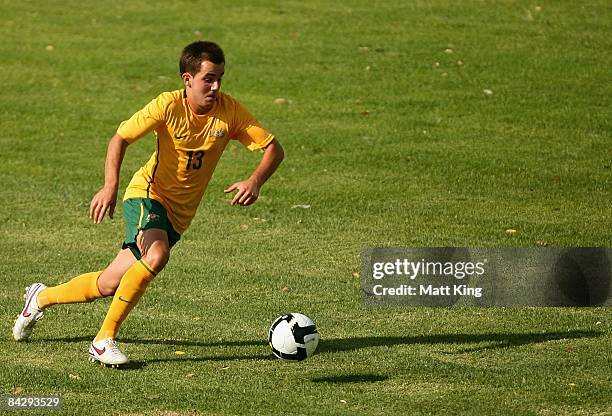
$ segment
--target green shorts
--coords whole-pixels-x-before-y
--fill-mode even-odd
[[[140,231],[150,229],[161,229],[166,231],[168,236],[169,246],[172,247],[179,241],[181,236],[173,227],[167,215],[167,211],[158,201],[147,198],[131,198],[124,201],[123,206],[123,214],[125,219],[126,229],[125,240],[122,246],[122,249],[129,248],[137,259],[141,259],[141,254],[136,243],[136,237]]]

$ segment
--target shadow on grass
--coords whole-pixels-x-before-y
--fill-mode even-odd
[[[356,383],[375,382],[387,380],[389,378],[386,376],[371,374],[349,374],[351,375],[334,376],[320,377],[312,378],[311,381],[321,383]]]
[[[380,346],[407,345],[421,344],[425,345],[440,344],[466,344],[489,343],[485,346],[460,350],[459,353],[472,352],[488,349],[516,347],[529,344],[535,344],[564,339],[594,338],[602,336],[602,333],[593,331],[569,331],[567,332],[521,333],[494,333],[472,334],[441,334],[420,336],[390,337],[363,337],[323,340],[319,347],[319,353],[331,353]]]
[[[156,363],[183,362],[204,362],[227,361],[248,360],[252,361],[263,360],[276,360],[271,353],[266,355],[262,354],[235,354],[203,356],[193,356],[194,352],[191,352],[187,355],[173,357],[153,358],[142,361],[130,361],[127,365],[120,367],[120,370],[139,370]],[[145,345],[165,345],[175,347],[230,347],[267,346],[267,341],[263,340],[227,341],[208,341],[157,339],[130,339],[118,338],[119,342],[124,344]],[[94,338],[94,334],[89,336],[36,339],[29,340],[29,342],[39,343],[46,342],[69,343],[89,343]]]
[[[119,337],[118,339],[119,343],[145,345],[166,345],[180,347],[210,347],[221,346],[230,347],[234,346],[238,347],[243,346],[263,346],[268,345],[267,340],[255,340],[233,341],[222,340],[216,341],[183,340],[161,339],[139,339],[123,338]],[[29,342],[66,342],[71,343],[86,342],[90,342],[96,335],[89,335],[91,336],[52,338],[33,339]]]
[[[382,346],[407,345],[462,344],[473,344],[486,343],[487,345],[467,348],[452,352],[448,354],[459,354],[499,348],[510,348],[530,344],[537,344],[552,341],[566,339],[594,338],[602,336],[602,332],[573,330],[566,332],[520,333],[449,334],[440,334],[420,336],[410,336],[356,337],[337,339],[322,339],[318,351],[319,355]],[[267,346],[267,341],[261,340],[227,341],[228,340],[212,341],[157,339],[131,339],[119,339],[120,343],[143,345],[166,345],[176,347],[232,347]],[[125,369],[139,369],[151,364],[166,362],[201,362],[247,360],[275,360],[271,355],[253,354],[234,354],[232,355],[197,356],[186,356],[162,358],[155,358],[141,362],[136,361],[131,363]],[[357,375],[323,378],[312,381],[328,382],[355,382],[360,380],[365,381],[379,381],[376,375]],[[75,337],[53,338],[33,340],[35,342],[90,342],[93,336]],[[341,377],[350,378],[345,380]]]
[[[121,370],[139,370],[156,363],[168,363],[173,362],[177,363],[182,362],[187,362],[191,363],[202,362],[229,361],[247,360],[250,361],[259,361],[276,360],[276,358],[271,355],[241,355],[219,356],[202,356],[192,357],[188,356],[180,357],[158,358],[149,359],[141,361],[131,361],[126,365],[121,368]]]
[[[328,339],[322,338],[319,348],[319,353],[328,353],[380,346],[424,344],[463,344],[488,343],[493,345],[482,348],[501,348],[514,347],[529,344],[534,344],[564,339],[596,338],[604,335],[600,332],[575,330],[564,332],[520,333],[445,334],[440,334],[420,336],[383,336],[359,337]],[[141,339],[119,338],[120,343],[144,345],[166,345],[180,347],[217,347],[267,346],[267,341],[262,339],[254,340],[231,341],[227,340],[210,341],[190,340],[155,339]],[[70,337],[34,339],[29,342],[90,342],[94,335],[80,337]]]

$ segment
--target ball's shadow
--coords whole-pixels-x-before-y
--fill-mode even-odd
[[[312,378],[311,381],[318,383],[358,383],[379,382],[388,379],[388,377],[374,374],[352,374],[348,375],[319,377]]]

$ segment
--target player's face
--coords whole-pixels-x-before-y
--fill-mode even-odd
[[[224,73],[224,63],[219,64],[215,64],[209,61],[203,61],[200,70],[195,76],[188,73],[183,74],[183,79],[185,83],[187,94],[187,99],[190,106],[196,114],[204,114],[210,111],[217,99],[217,96],[221,86],[222,77]]]

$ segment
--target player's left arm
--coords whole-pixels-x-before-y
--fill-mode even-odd
[[[284,157],[284,151],[278,140],[274,139],[264,148],[264,153],[260,162],[248,179],[241,181],[235,183],[223,191],[226,193],[237,191],[232,200],[231,205],[237,204],[243,206],[247,206],[252,204],[258,199],[260,190],[263,185],[277,169]]]

